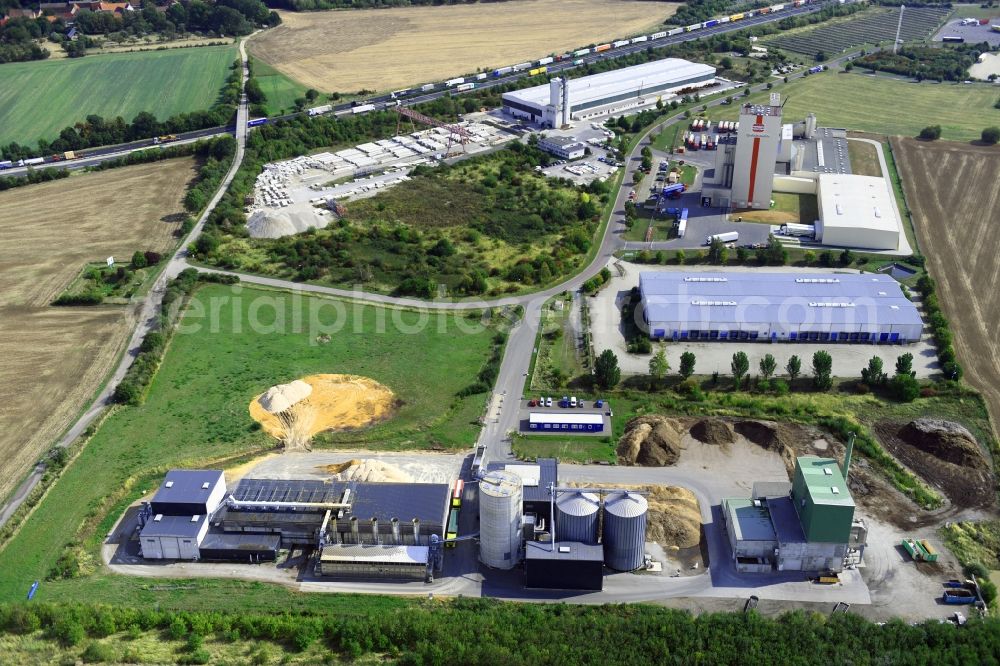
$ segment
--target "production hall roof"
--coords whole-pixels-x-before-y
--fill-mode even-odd
[[[776,541],[776,537],[768,509],[764,502],[743,498],[726,498],[722,503],[727,521],[731,524],[735,537],[739,541]]]
[[[814,504],[827,505],[854,506],[854,502],[849,491],[837,460],[830,458],[822,458],[815,456],[802,456],[796,459],[796,465],[800,469],[806,485],[806,490]]]
[[[141,532],[141,537],[196,537],[200,531],[207,518],[205,515],[187,516],[179,516],[156,514],[153,518],[147,521]]]
[[[716,71],[715,67],[676,58],[667,58],[621,69],[568,80],[569,96],[573,108],[646,88],[653,88],[674,83],[679,84],[698,77],[714,75]],[[550,103],[550,88],[548,83],[504,94],[504,98],[511,98],[537,106],[544,106]]]
[[[825,231],[833,227],[900,233],[900,222],[897,215],[895,202],[884,179],[879,177],[834,173],[821,173],[819,177],[818,198],[820,217]]]
[[[492,462],[487,465],[487,471],[504,470],[514,473],[522,478],[522,499],[529,502],[548,501],[551,496],[548,489],[550,485],[558,485],[558,464],[555,458],[538,458],[535,463],[518,463]]]
[[[224,483],[222,470],[169,470],[153,498],[152,503],[202,503],[206,501],[214,488],[220,482]]]
[[[525,541],[525,559],[530,560],[542,560],[603,561],[604,556],[602,545],[594,545],[577,542],[561,541],[556,542],[554,550],[551,542]]]
[[[794,326],[813,324],[923,325],[916,307],[904,296],[898,283],[888,275],[863,274],[732,272],[695,272],[659,271],[640,273],[639,283],[647,322],[689,322],[708,330],[713,322],[776,323]]]
[[[332,544],[324,546],[320,558],[321,562],[333,562],[366,563],[375,562],[403,564],[426,565],[429,557],[429,548],[425,546],[397,545],[368,545],[360,544],[340,545]]]

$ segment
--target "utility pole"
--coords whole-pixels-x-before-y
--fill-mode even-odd
[[[901,29],[904,11],[905,11],[905,5],[900,5],[900,14],[895,37],[893,45],[893,54],[897,54],[898,47],[900,40]]]

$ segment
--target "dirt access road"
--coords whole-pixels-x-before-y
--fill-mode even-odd
[[[997,148],[948,142],[924,142],[908,138],[894,137],[891,142],[907,201],[911,208],[921,250],[926,255],[931,275],[936,279],[940,304],[951,325],[956,351],[967,381],[984,395],[993,424],[1000,418],[1000,341],[995,334],[1000,317],[1000,299],[995,298],[1000,286],[1000,266],[996,252],[1000,244],[1000,188],[1000,152]]]
[[[0,257],[0,278],[4,287],[0,297],[0,401],[0,496],[4,498],[93,395],[123,349],[137,317],[133,306],[53,307],[49,305],[87,263],[111,256],[126,263],[137,250],[167,251],[176,241],[174,234],[184,216],[183,199],[188,184],[195,174],[193,158],[186,158],[77,176],[0,193]]]
[[[354,92],[360,89],[393,90],[428,81],[437,81],[480,69],[511,65],[610,39],[645,33],[674,13],[679,3],[641,2],[633,0],[517,0],[512,2],[402,8],[313,12],[280,12],[282,25],[264,32],[250,43],[251,53],[305,86],[324,92]]]

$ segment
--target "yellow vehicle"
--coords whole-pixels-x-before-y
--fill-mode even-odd
[[[738,13],[730,16],[730,21],[735,21],[743,19],[746,15],[743,13]]]

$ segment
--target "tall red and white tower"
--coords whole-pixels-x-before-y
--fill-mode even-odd
[[[774,171],[782,134],[780,95],[772,92],[769,105],[746,104],[741,108],[735,153],[732,180],[731,205],[735,208],[770,208]]]

